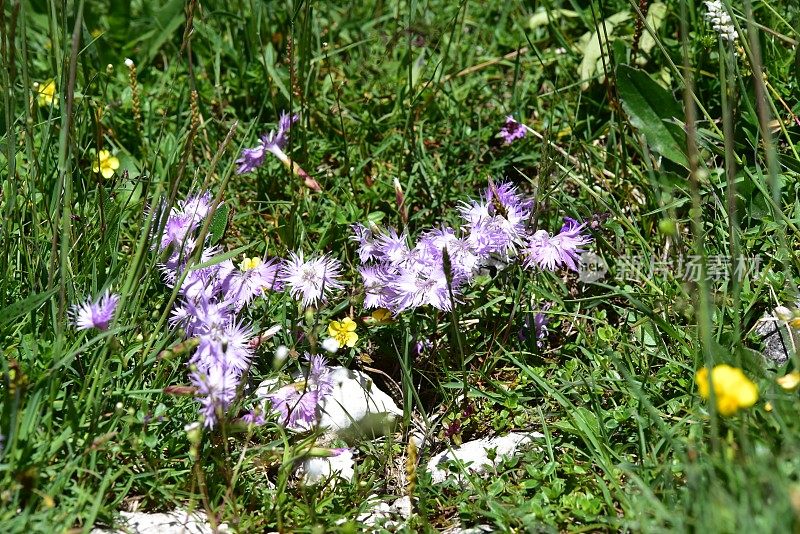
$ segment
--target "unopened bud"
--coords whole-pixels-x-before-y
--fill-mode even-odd
[[[290,351],[288,347],[284,345],[280,345],[275,349],[273,365],[276,369],[281,367],[287,359]]]
[[[187,437],[191,443],[198,443],[200,439],[201,435],[201,426],[199,422],[194,422],[189,424],[185,425],[184,429],[187,434]]]
[[[401,185],[399,179],[395,177],[393,182],[396,196],[396,203],[402,220],[405,225],[408,221],[408,217],[407,208],[405,204],[405,196]]]

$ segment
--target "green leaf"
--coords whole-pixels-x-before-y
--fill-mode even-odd
[[[215,244],[220,241],[228,225],[230,212],[230,208],[229,204],[225,203],[218,207],[214,214],[209,227],[209,233],[211,241],[211,244]]]
[[[558,22],[565,18],[576,18],[580,15],[574,11],[565,9],[555,9],[549,10],[545,9],[541,9],[531,16],[528,23],[531,30],[534,30],[551,22]]]
[[[646,72],[621,64],[617,69],[617,87],[622,106],[629,118],[632,125],[641,132],[654,152],[688,169],[688,159],[685,152],[686,139],[684,130],[674,122],[683,116],[682,108],[669,92],[653,80]]]
[[[584,42],[583,57],[579,69],[579,75],[581,82],[581,89],[585,91],[589,87],[591,80],[597,73],[603,69],[603,65],[602,56],[606,56],[605,62],[607,66],[609,62],[606,49],[608,45],[606,39],[611,40],[615,27],[629,18],[630,12],[621,12],[607,18],[595,31],[586,33],[581,40]]]
[[[656,34],[657,34],[665,19],[667,11],[667,6],[665,3],[658,2],[650,4],[645,20],[648,27]],[[640,40],[639,48],[644,54],[649,54],[656,44],[654,37],[645,29]]]
[[[10,323],[16,319],[34,310],[47,301],[59,288],[54,288],[41,293],[31,295],[24,299],[14,303],[0,310],[0,327]]]
[[[185,17],[184,12],[184,0],[169,0],[168,2],[155,11],[155,15],[152,21],[155,27],[153,33],[146,44],[147,50],[146,63],[150,63],[164,44],[168,41],[184,22]]]

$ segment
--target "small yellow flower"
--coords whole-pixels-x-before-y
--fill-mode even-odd
[[[109,150],[100,150],[92,168],[93,172],[97,173],[101,173],[104,178],[108,179],[112,177],[115,170],[119,168],[120,164],[118,159],[110,154]]]
[[[376,323],[381,324],[389,323],[393,321],[393,316],[390,310],[383,308],[377,308],[371,315],[372,320]]]
[[[261,258],[257,257],[249,258],[245,257],[243,261],[241,262],[240,266],[240,270],[244,272],[254,269],[259,266],[262,262]]]
[[[746,377],[740,369],[725,364],[721,364],[714,367],[709,378],[708,368],[703,368],[697,371],[695,379],[700,395],[705,399],[710,398],[710,383],[713,383],[718,412],[724,416],[734,415],[739,409],[751,407],[758,400],[758,387]]]
[[[773,406],[770,402],[766,402],[764,405],[764,407],[765,411],[770,412],[774,411],[773,410]]]
[[[50,79],[41,84],[37,83],[34,84],[34,89],[36,93],[37,102],[40,107],[44,107],[53,105],[58,106],[58,100],[56,94],[56,86],[54,80]]]
[[[329,336],[335,340],[338,343],[339,347],[353,347],[358,339],[359,337],[355,332],[357,326],[355,322],[347,316],[341,321],[333,321],[329,324],[328,331]]]
[[[794,371],[784,376],[776,379],[776,381],[780,387],[787,391],[792,391],[796,389],[800,386],[800,371]]]

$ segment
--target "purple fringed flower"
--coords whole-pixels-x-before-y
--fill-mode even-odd
[[[247,424],[251,424],[257,426],[264,425],[266,421],[263,414],[259,411],[255,410],[250,411],[241,417],[241,421]]]
[[[194,223],[199,224],[206,219],[210,212],[212,204],[211,192],[205,191],[191,196],[178,204],[180,212],[191,218]]]
[[[551,236],[546,230],[539,230],[531,236],[527,250],[527,256],[525,260],[525,267],[537,266],[551,271],[563,265],[576,272],[579,254],[584,251],[580,247],[591,242],[591,237],[582,233],[586,224],[579,224],[573,219],[565,217],[565,223],[558,235]]]
[[[330,395],[333,390],[331,371],[327,364],[327,360],[322,356],[318,355],[312,356],[306,353],[306,359],[309,364],[307,375],[301,380],[283,387],[277,391],[266,396],[272,407],[273,411],[278,413],[280,422],[288,429],[296,431],[303,431],[311,429],[318,421],[320,415],[319,411],[320,405],[326,396]]]
[[[196,365],[201,372],[216,366],[221,366],[231,370],[236,374],[240,375],[249,367],[252,356],[252,350],[249,345],[252,334],[249,328],[239,325],[229,324],[223,327],[215,326],[210,330],[199,335],[199,344],[189,363]]]
[[[490,186],[484,192],[480,201],[473,201],[463,204],[459,209],[465,222],[464,228],[468,231],[467,242],[476,254],[483,256],[499,254],[504,261],[516,255],[518,248],[523,247],[527,239],[527,223],[531,216],[533,201],[524,197],[518,193],[515,187],[507,183],[496,186],[490,182]]]
[[[120,296],[107,290],[98,300],[94,301],[88,299],[85,303],[73,305],[70,309],[69,315],[77,329],[81,330],[95,328],[102,331],[107,330],[112,319],[119,301]]]
[[[427,305],[446,311],[459,302],[460,290],[484,267],[490,265],[506,265],[509,261],[522,258],[521,251],[526,252],[524,259],[526,266],[537,265],[550,269],[563,265],[576,270],[580,247],[592,240],[581,232],[586,227],[567,217],[560,233],[553,237],[544,230],[530,236],[529,225],[535,202],[522,194],[510,183],[493,184],[491,180],[479,200],[463,203],[459,208],[463,223],[459,229],[444,226],[424,232],[415,243],[407,234],[393,229],[379,230],[355,224],[353,241],[359,244],[360,272],[364,284],[364,308],[387,308],[396,314],[402,311]]]
[[[288,133],[292,123],[296,122],[299,118],[299,114],[290,115],[284,111],[280,116],[277,130],[273,130],[261,137],[256,147],[243,149],[241,157],[236,162],[239,166],[237,170],[237,174],[241,174],[253,171],[263,164],[266,153],[270,152],[283,162],[286,163],[290,160],[283,150],[288,138]]]
[[[265,155],[265,149],[263,142],[259,141],[259,144],[252,148],[245,148],[242,150],[241,157],[235,161],[239,165],[237,169],[237,174],[242,174],[251,172],[263,164]]]
[[[218,302],[214,299],[202,298],[196,300],[186,300],[174,308],[169,323],[174,327],[184,327],[187,336],[191,337],[204,334],[216,329],[222,329],[230,325],[233,321],[229,302]]]
[[[407,257],[410,251],[407,242],[407,237],[405,233],[398,234],[394,228],[389,228],[388,233],[379,235],[376,240],[376,248],[381,258],[395,264],[399,263]]]
[[[163,233],[159,236],[155,236],[157,243],[152,246],[161,251],[172,245],[179,249],[183,248],[187,256],[196,244],[191,235],[197,229],[210,213],[212,200],[210,192],[200,192],[181,202],[171,209],[164,224]],[[159,219],[164,210],[163,203],[161,208],[154,211],[153,216],[155,220]]]
[[[256,266],[249,269],[235,270],[230,278],[226,295],[226,299],[233,303],[236,310],[240,310],[258,296],[262,295],[271,290],[280,290],[281,286],[277,279],[280,264],[274,260],[258,261]]]
[[[448,311],[452,308],[452,304],[446,278],[442,268],[433,268],[427,271],[412,272],[408,271],[404,272],[395,279],[393,286],[396,295],[392,301],[392,309],[398,312],[424,305],[430,305],[440,310]],[[452,289],[454,297],[461,280],[454,280]]]
[[[369,266],[363,266],[359,268],[363,283],[365,293],[364,308],[368,309],[377,308],[387,308],[391,307],[392,295],[388,286],[392,277],[387,271],[385,265],[371,265]]]
[[[371,230],[362,224],[357,223],[352,226],[354,234],[351,239],[359,244],[358,252],[361,263],[374,259],[379,259],[380,253],[373,234]]]
[[[509,144],[518,139],[525,137],[526,133],[526,127],[522,124],[518,122],[510,115],[508,115],[503,126],[500,130],[499,134],[503,139],[505,144]]]
[[[235,398],[240,380],[240,375],[233,370],[222,366],[212,366],[204,372],[193,372],[190,376],[191,383],[196,386],[198,395],[197,399],[201,404],[200,412],[204,417],[204,427],[213,428],[221,415],[225,413]]]
[[[290,253],[290,258],[284,262],[279,275],[279,281],[286,283],[293,298],[301,300],[304,307],[315,305],[326,302],[326,293],[343,287],[339,280],[341,265],[339,261],[326,255],[305,261],[302,253]]]

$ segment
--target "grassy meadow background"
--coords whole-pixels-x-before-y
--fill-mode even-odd
[[[777,306],[798,307],[800,200],[800,118],[800,5],[790,0],[725,1],[740,35],[734,43],[719,38],[699,1],[539,0],[526,2],[384,1],[348,2],[0,0],[0,183],[0,435],[0,524],[5,532],[78,532],[113,523],[118,510],[198,509],[242,532],[358,532],[368,496],[413,495],[415,513],[403,528],[413,533],[484,524],[499,532],[615,531],[786,532],[800,529],[800,398],[775,382],[800,364],[791,346],[784,364],[764,358],[756,324]],[[296,345],[291,328],[309,330],[342,315],[363,316],[351,224],[371,222],[418,232],[458,218],[457,206],[482,192],[489,180],[510,182],[536,200],[535,227],[558,229],[565,215],[591,224],[591,251],[609,268],[604,278],[586,284],[570,271],[532,272],[513,264],[478,277],[452,315],[428,308],[402,313],[390,324],[374,327],[360,321],[356,349],[337,353],[334,362],[367,372],[404,408],[404,419],[391,437],[356,442],[358,465],[353,483],[307,487],[293,482],[296,440],[276,425],[206,432],[194,443],[183,428],[197,419],[197,402],[173,389],[187,384],[186,353],[168,351],[183,339],[167,322],[175,294],[161,282],[151,236],[151,206],[173,205],[194,190],[208,189],[228,207],[209,230],[234,257],[326,252],[343,262],[347,287],[310,319],[286,295],[275,293],[246,312],[256,333],[281,323],[286,329],[259,348],[246,387],[274,375],[272,353],[278,344]],[[489,475],[472,477],[465,486],[433,484],[423,467],[433,453],[476,438],[514,431],[538,431],[546,436]],[[238,153],[275,125],[282,109],[300,113],[286,152],[323,187],[314,193],[274,158],[255,173],[236,175]],[[757,404],[726,418],[698,394],[695,371],[722,362],[741,368],[760,388]],[[68,319],[69,307],[110,287],[122,296],[116,319],[107,332],[74,330]],[[422,421],[433,421],[412,489],[403,482],[407,436]],[[519,333],[543,309],[550,322],[543,346]],[[508,114],[533,131],[510,145],[497,136]],[[121,164],[109,179],[92,170],[100,150],[109,150]],[[432,341],[437,349],[414,355],[417,341]],[[400,182],[406,199],[398,206],[394,181]],[[50,79],[53,98],[41,98]]]

